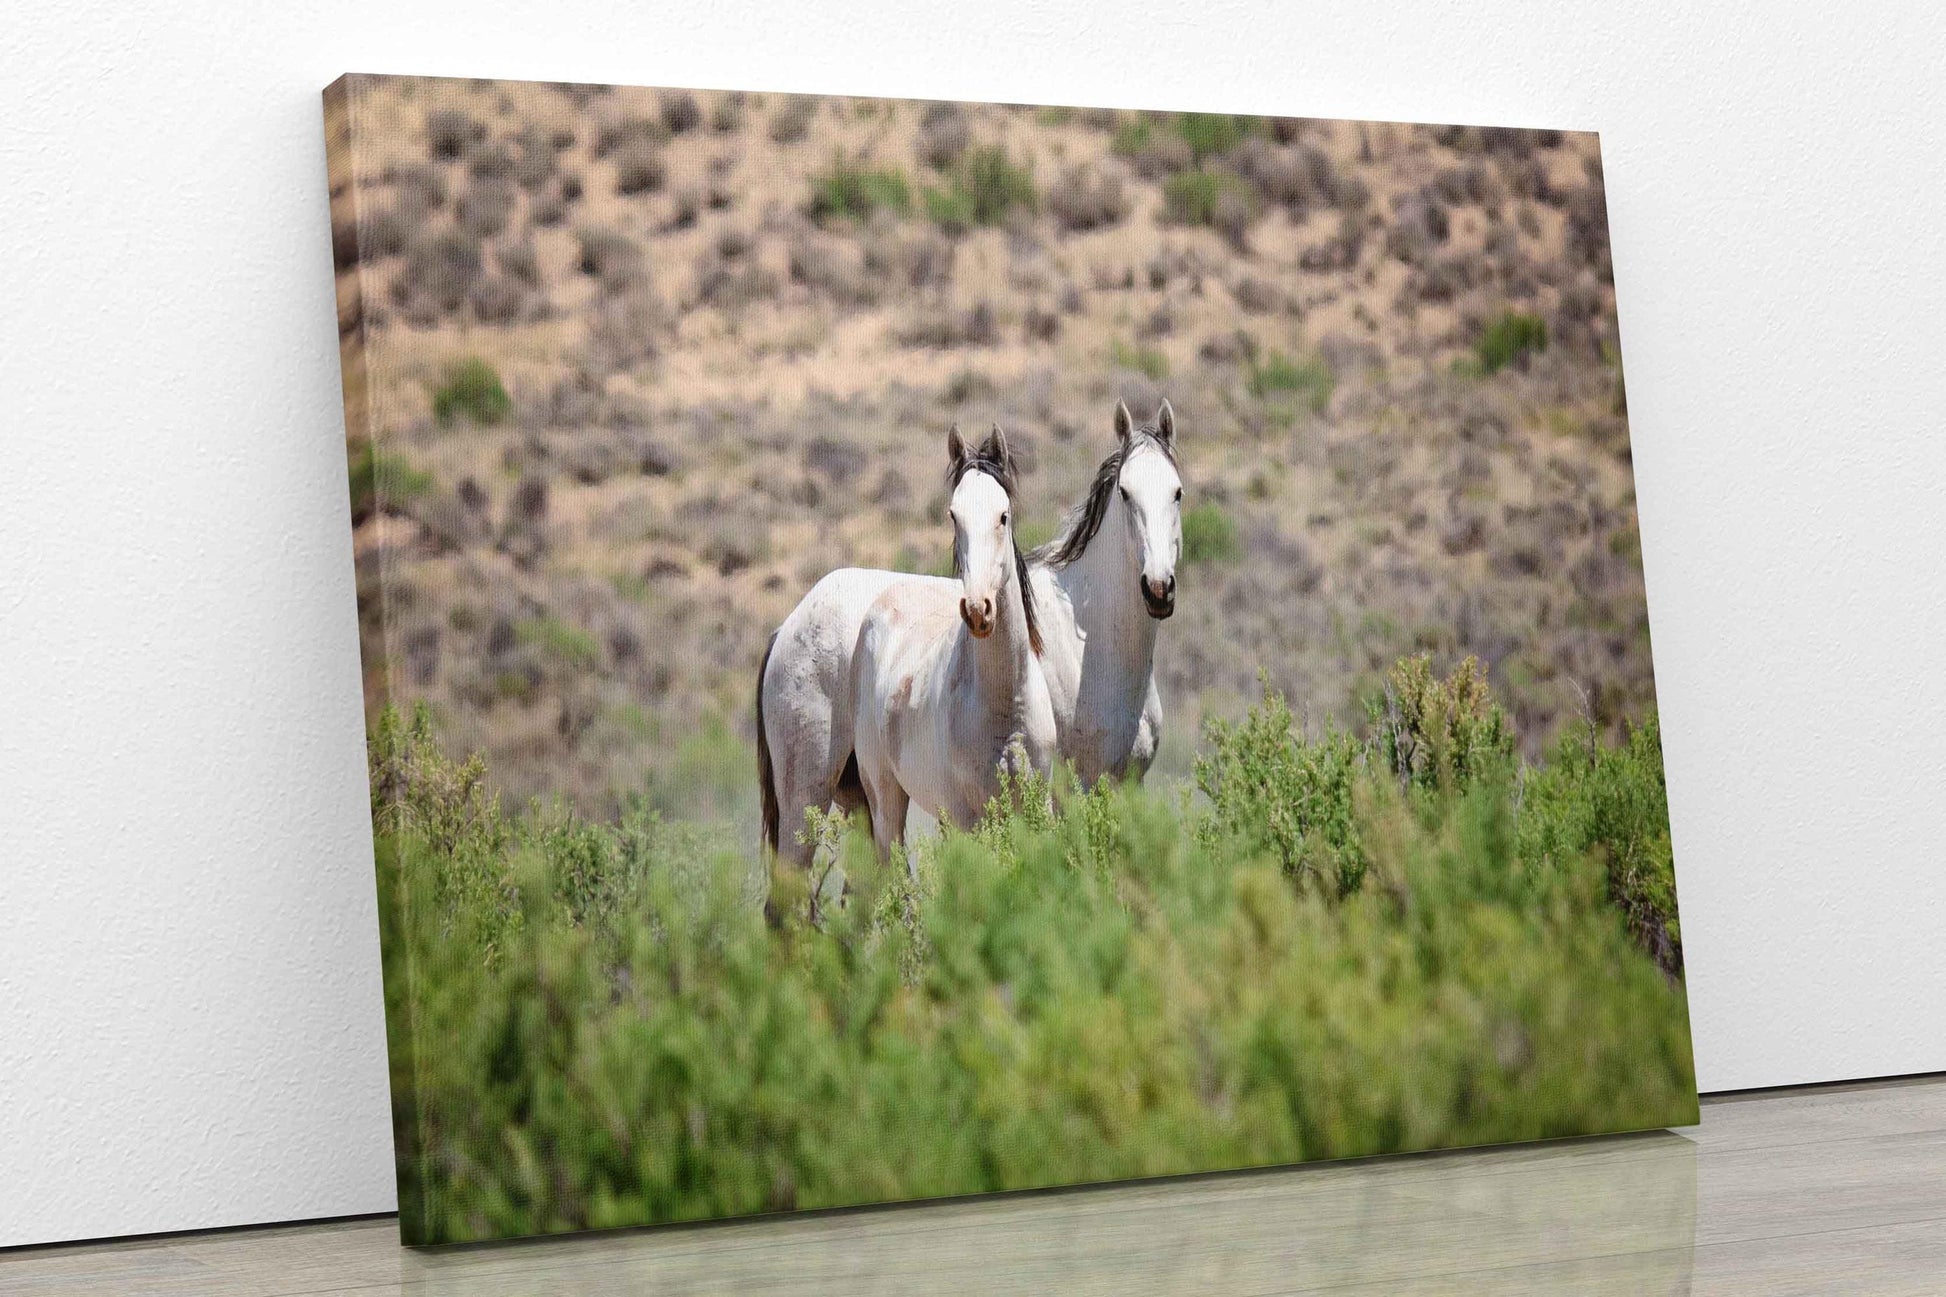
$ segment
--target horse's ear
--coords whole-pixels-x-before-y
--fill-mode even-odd
[[[981,450],[982,457],[1009,470],[1013,466],[1004,432],[996,422],[993,426]]]
[[[1131,434],[1133,426],[1132,418],[1125,402],[1119,400],[1114,415],[1114,429],[1119,442],[1126,444]]]
[[[947,447],[950,465],[957,465],[964,460],[966,453],[966,446],[956,422],[950,429],[947,440]]]
[[[1173,449],[1175,437],[1175,421],[1172,408],[1168,400],[1164,398],[1160,405],[1157,416],[1157,437],[1164,445]]]

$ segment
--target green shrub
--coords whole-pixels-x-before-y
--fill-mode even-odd
[[[1227,114],[1195,113],[1182,113],[1175,120],[1176,129],[1190,146],[1194,160],[1199,163],[1210,157],[1228,153],[1247,136],[1261,131],[1261,119]]]
[[[1131,157],[1139,153],[1150,145],[1154,132],[1154,123],[1149,113],[1135,112],[1122,116],[1111,137],[1111,151],[1118,155]]]
[[[1111,343],[1110,360],[1115,366],[1141,373],[1152,381],[1160,381],[1170,373],[1167,355],[1157,348],[1129,344],[1117,338]]]
[[[1469,655],[1443,680],[1433,673],[1429,654],[1398,661],[1389,673],[1381,692],[1366,703],[1377,751],[1386,769],[1404,786],[1433,790],[1461,789],[1477,780],[1503,774],[1513,769],[1514,736],[1503,710],[1493,698],[1479,661]]]
[[[999,224],[1015,208],[1031,212],[1037,209],[1038,199],[1031,170],[1015,165],[1000,146],[972,149],[961,163],[962,183],[971,200],[975,222],[985,225]]]
[[[899,216],[909,214],[912,204],[911,191],[903,171],[897,168],[871,169],[849,163],[840,157],[835,159],[827,171],[813,178],[810,215],[821,223],[868,219],[875,211],[884,210]]]
[[[1524,368],[1529,356],[1545,351],[1548,342],[1545,322],[1536,315],[1508,312],[1493,319],[1475,344],[1474,352],[1482,375],[1490,375],[1511,364]]]
[[[1181,558],[1188,565],[1217,562],[1232,562],[1241,556],[1242,551],[1237,537],[1235,523],[1219,504],[1206,502],[1191,507],[1182,514]]]
[[[1284,394],[1295,394],[1305,407],[1320,414],[1328,405],[1335,386],[1335,379],[1328,365],[1318,358],[1292,358],[1274,351],[1250,359],[1249,391],[1259,399]]]
[[[969,230],[976,222],[972,197],[962,188],[956,185],[943,188],[928,186],[921,192],[928,219],[949,234],[957,236]]]
[[[951,233],[961,233],[975,225],[1001,225],[1014,210],[1038,211],[1039,199],[1031,170],[1014,164],[1002,147],[993,146],[968,150],[954,168],[950,184],[943,188],[928,187],[922,194],[929,218]]]
[[[361,520],[382,507],[393,506],[424,495],[432,489],[433,481],[431,475],[415,468],[404,457],[377,451],[369,441],[360,443],[349,461],[349,484],[351,509],[354,520]]]
[[[1178,224],[1218,227],[1222,224],[1227,210],[1239,206],[1247,212],[1254,191],[1246,182],[1228,172],[1197,169],[1179,172],[1168,177],[1163,184],[1164,212],[1167,219]]]
[[[454,764],[438,753],[429,714],[378,717],[370,749],[404,1237],[421,1243],[996,1190],[1694,1122],[1696,1111],[1682,988],[1640,945],[1629,896],[1660,905],[1655,885],[1615,883],[1655,875],[1666,852],[1652,720],[1617,750],[1578,734],[1541,770],[1482,759],[1473,778],[1401,785],[1380,745],[1332,731],[1308,740],[1270,692],[1245,720],[1209,728],[1194,804],[1137,785],[1011,782],[977,825],[922,840],[883,865],[857,828],[819,816],[804,828],[821,851],[816,875],[781,869],[766,890],[745,849],[714,828],[642,815],[594,824],[557,805],[504,815],[477,760]],[[1394,692],[1431,701],[1414,733],[1497,753],[1491,709],[1465,670],[1442,682],[1411,666]]]
[[[483,359],[474,357],[462,360],[450,367],[432,397],[433,412],[440,425],[450,425],[456,417],[463,417],[484,426],[501,423],[512,412],[512,402],[493,366]]]
[[[596,665],[601,659],[600,645],[592,634],[555,617],[545,616],[521,620],[515,627],[517,637],[520,642],[536,646],[569,668],[579,670]]]
[[[1266,684],[1263,702],[1238,725],[1213,720],[1204,732],[1209,751],[1195,760],[1196,785],[1210,800],[1215,814],[1205,822],[1207,832],[1241,840],[1246,847],[1269,852],[1276,858],[1284,873],[1335,898],[1357,891],[1366,868],[1355,815],[1354,790],[1361,768],[1359,745],[1349,736],[1334,730],[1312,743],[1297,732],[1285,699]]]
[[[1623,911],[1632,934],[1671,976],[1682,973],[1683,961],[1658,718],[1653,713],[1632,729],[1619,749],[1602,746],[1592,722],[1562,736],[1550,762],[1530,776],[1521,828],[1521,855],[1536,862],[1591,856],[1604,866],[1609,899]]]

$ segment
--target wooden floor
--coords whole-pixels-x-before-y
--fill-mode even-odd
[[[808,1293],[1028,1292],[1285,1294],[1289,1293],[1946,1294],[1946,1077],[1705,1100],[1699,1129],[1029,1195],[428,1251],[400,1249],[392,1217],[0,1252],[0,1294],[423,1294]]]

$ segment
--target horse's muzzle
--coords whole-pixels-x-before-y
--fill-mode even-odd
[[[994,628],[994,613],[993,602],[991,598],[982,599],[976,604],[962,597],[959,607],[962,619],[973,636],[980,639],[990,636]]]
[[[1174,613],[1176,582],[1173,575],[1165,582],[1152,582],[1144,577],[1138,577],[1138,584],[1145,608],[1151,617],[1159,620],[1166,619]]]

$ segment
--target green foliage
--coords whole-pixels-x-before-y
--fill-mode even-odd
[[[1169,363],[1166,354],[1154,347],[1129,344],[1117,338],[1111,343],[1110,360],[1116,366],[1142,373],[1152,381],[1159,381],[1169,374]]]
[[[1366,702],[1375,745],[1385,768],[1404,786],[1433,790],[1463,788],[1476,781],[1511,771],[1516,740],[1503,710],[1494,699],[1478,659],[1468,656],[1443,681],[1433,673],[1429,654],[1400,660],[1391,670],[1379,695]]]
[[[1305,407],[1320,414],[1327,406],[1335,386],[1335,379],[1328,365],[1318,358],[1291,358],[1279,352],[1272,351],[1250,359],[1249,391],[1259,399],[1284,394],[1295,394]]]
[[[478,763],[441,758],[427,717],[381,716],[370,741],[405,1236],[418,1243],[985,1191],[1681,1123],[1696,1119],[1682,989],[1647,953],[1631,906],[1661,906],[1660,763],[1652,720],[1614,751],[1581,734],[1542,771],[1454,754],[1501,751],[1470,667],[1441,682],[1407,665],[1393,687],[1414,742],[1445,750],[1449,779],[1401,783],[1387,747],[1333,731],[1306,739],[1274,692],[1242,722],[1209,728],[1194,805],[1134,786],[1012,779],[982,819],[879,861],[857,826],[815,815],[804,831],[820,849],[813,874],[781,868],[765,890],[744,852],[712,831],[639,814],[596,825],[557,805],[503,816]]]
[[[1178,114],[1136,113],[1126,115],[1117,126],[1111,140],[1111,150],[1120,156],[1133,157],[1141,154],[1172,132],[1188,145],[1190,159],[1198,164],[1231,151],[1249,135],[1262,132],[1263,119],[1248,116],[1191,112]]]
[[[1001,225],[1014,210],[1037,211],[1039,198],[1030,169],[1014,164],[1002,147],[992,146],[972,149],[961,158],[946,188],[928,187],[921,193],[928,217],[950,233],[959,234],[976,225]]]
[[[428,493],[434,484],[431,475],[415,468],[403,457],[378,451],[369,441],[361,443],[349,462],[349,483],[351,507],[354,518],[362,518],[386,504],[395,505]]]
[[[1239,206],[1247,208],[1252,199],[1253,189],[1238,177],[1223,171],[1183,170],[1168,177],[1163,183],[1164,215],[1175,224],[1218,226],[1224,219],[1227,207]]]
[[[1132,157],[1140,153],[1150,145],[1154,134],[1154,122],[1150,114],[1139,112],[1123,115],[1111,138],[1111,149],[1115,154],[1126,157]]]
[[[1547,344],[1546,323],[1537,315],[1507,312],[1491,320],[1475,345],[1475,355],[1481,375],[1490,375],[1510,364],[1524,366],[1529,356],[1545,351]]]
[[[433,414],[441,425],[449,425],[458,416],[482,425],[495,425],[506,419],[512,410],[512,402],[493,366],[481,358],[471,357],[457,363],[448,369],[442,382],[432,393]]]
[[[923,189],[922,198],[928,219],[950,235],[963,234],[975,224],[975,212],[972,197],[959,185],[944,187],[929,186]]]
[[[912,206],[911,190],[903,171],[897,168],[871,169],[852,164],[837,156],[827,171],[813,178],[810,215],[821,223],[868,219],[875,211],[884,210],[898,216],[908,215]]]
[[[1521,826],[1521,855],[1538,862],[1588,856],[1602,863],[1609,897],[1624,913],[1633,936],[1671,976],[1681,974],[1683,962],[1658,717],[1652,714],[1630,732],[1620,748],[1603,747],[1591,721],[1562,737],[1550,763],[1530,776]]]
[[[1190,112],[1179,115],[1174,122],[1178,131],[1190,146],[1193,158],[1199,163],[1210,157],[1229,152],[1248,135],[1260,131],[1261,119],[1235,115]]]
[[[588,632],[552,616],[524,619],[516,625],[516,635],[521,642],[535,645],[567,667],[577,670],[584,670],[597,664],[602,656],[599,642]]]
[[[983,225],[999,224],[1012,210],[1019,209],[1031,212],[1037,209],[1038,199],[1031,170],[1015,165],[1000,146],[971,149],[962,162],[961,184],[971,200],[974,220]]]
[[[1237,537],[1235,524],[1227,512],[1218,504],[1206,502],[1191,507],[1182,513],[1182,561],[1189,565],[1218,562],[1231,562],[1241,557],[1242,549]]]
[[[1361,769],[1361,755],[1355,739],[1334,730],[1312,743],[1296,731],[1285,699],[1266,684],[1263,703],[1236,725],[1213,720],[1206,729],[1209,751],[1195,761],[1196,786],[1209,798],[1215,814],[1204,822],[1206,832],[1219,840],[1226,837],[1274,856],[1285,874],[1332,897],[1356,892],[1367,867],[1355,815],[1354,791]]]

